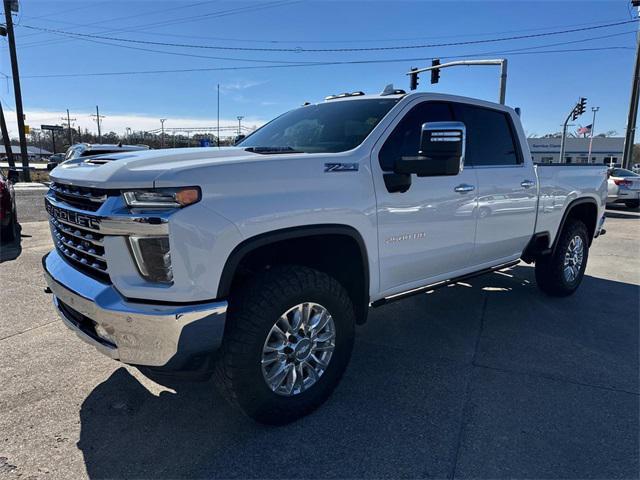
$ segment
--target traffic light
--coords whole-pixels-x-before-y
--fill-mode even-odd
[[[438,68],[436,69],[431,70],[431,84],[435,84],[438,83],[440,76],[440,69]],[[434,67],[440,65],[440,60],[438,59],[433,59],[432,62],[432,67]]]
[[[579,101],[574,108],[572,116],[572,120],[576,120],[579,116],[585,113],[586,109],[586,105],[587,99],[584,97],[580,97]]]
[[[414,73],[410,73],[410,90],[416,90],[419,82],[418,81],[418,73],[416,72]],[[417,67],[412,67],[411,70],[413,72],[417,70]]]

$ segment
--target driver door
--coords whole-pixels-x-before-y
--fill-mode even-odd
[[[372,162],[377,200],[378,235],[380,270],[380,290],[383,295],[396,293],[425,285],[441,276],[464,269],[470,265],[474,248],[477,204],[477,181],[474,169],[464,169],[457,175],[420,177],[411,174],[411,186],[404,192],[390,191],[384,180],[384,174],[393,172],[396,159],[418,155],[423,124],[429,122],[444,122],[454,120],[450,104],[446,102],[424,101],[408,107],[376,144],[372,153]]]

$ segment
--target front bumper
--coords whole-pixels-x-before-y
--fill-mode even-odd
[[[113,286],[94,279],[73,268],[55,250],[43,257],[44,276],[53,295],[53,302],[64,323],[82,339],[109,357],[130,364],[162,368],[173,371],[184,369],[193,359],[207,355],[218,349],[223,337],[227,306],[227,301],[218,301],[183,305],[135,302],[125,299]]]

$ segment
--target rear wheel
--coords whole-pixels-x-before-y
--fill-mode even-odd
[[[355,318],[352,304],[345,289],[333,278],[321,272],[305,267],[276,267],[260,275],[247,285],[231,304],[220,357],[216,366],[216,376],[223,395],[250,417],[262,423],[283,424],[293,421],[311,412],[326,400],[338,383],[349,361],[354,340]]]
[[[628,201],[625,201],[625,205],[629,208],[632,209],[636,209],[640,207],[640,200],[632,200]]]
[[[581,282],[585,272],[588,256],[588,230],[582,221],[572,219],[567,221],[559,237],[555,250],[551,255],[540,258],[536,261],[535,270],[536,280],[539,288],[546,293],[553,296],[569,296],[577,289]]]

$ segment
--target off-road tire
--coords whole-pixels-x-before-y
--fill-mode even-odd
[[[299,266],[278,266],[258,275],[244,286],[240,292],[234,292],[230,302],[223,342],[215,368],[215,378],[222,395],[234,406],[258,422],[277,425],[289,423],[313,411],[327,399],[339,382],[348,364],[353,346],[355,330],[355,317],[352,303],[345,289],[333,278],[326,274],[310,268]],[[262,350],[267,336],[279,317],[294,306],[305,302],[313,302],[324,306],[332,316],[335,327],[335,347],[328,366],[318,380],[306,390],[293,396],[284,396],[274,393],[265,381],[261,368]]]
[[[535,269],[535,275],[537,284],[540,289],[548,295],[560,297],[567,296],[573,294],[580,284],[583,278],[587,263],[589,247],[588,231],[585,225],[582,221],[575,219],[569,219],[565,224],[563,230],[560,232],[556,247],[552,254],[536,260]],[[578,273],[573,281],[567,280],[564,273],[564,268],[565,256],[568,250],[571,240],[577,236],[581,238],[583,245],[583,259]]]

